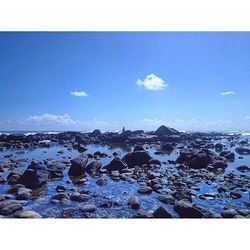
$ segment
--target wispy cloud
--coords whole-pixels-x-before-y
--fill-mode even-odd
[[[61,126],[68,125],[73,125],[77,124],[77,121],[73,120],[69,114],[58,115],[46,113],[47,114],[29,116],[29,117],[22,121],[25,123],[30,123],[35,125],[39,124],[40,125],[63,125]]]
[[[232,95],[237,94],[233,91],[227,91],[219,93],[223,96]]]
[[[250,120],[250,116],[246,116],[245,119],[246,120]]]
[[[139,86],[143,86],[145,89],[157,91],[158,90],[162,90],[169,86],[168,85],[164,80],[152,73],[148,75],[147,75],[145,79],[144,80],[138,79],[136,82],[137,85]]]
[[[72,95],[78,97],[85,97],[90,96],[84,91],[73,91],[69,93]]]

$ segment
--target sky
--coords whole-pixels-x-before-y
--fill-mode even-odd
[[[162,124],[179,130],[192,131],[203,131],[250,130],[250,32],[244,32],[61,32],[8,32],[0,32],[0,130],[4,131],[31,130],[37,131],[46,130],[68,130],[89,131],[97,128],[103,131],[121,130],[124,125],[126,129],[135,129],[154,130]]]

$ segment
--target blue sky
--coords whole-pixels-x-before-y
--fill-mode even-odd
[[[61,33],[56,32],[46,33],[8,33],[0,32],[0,130],[90,130],[97,128],[104,130],[117,130],[124,126],[129,129],[139,129],[152,130],[163,124],[182,130],[245,130],[250,129],[250,33],[196,32],[147,32],[125,32],[107,33],[103,32]]]

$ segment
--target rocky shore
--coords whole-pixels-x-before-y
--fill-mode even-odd
[[[0,218],[37,218],[50,217],[73,218],[117,218],[121,217],[144,218],[250,218],[250,203],[249,199],[250,181],[250,166],[245,164],[231,165],[239,160],[250,160],[250,145],[247,139],[243,139],[238,135],[229,135],[225,133],[183,133],[171,128],[161,126],[155,131],[149,132],[124,130],[120,133],[107,132],[103,133],[98,129],[90,133],[66,132],[55,134],[38,133],[33,135],[16,134],[0,135],[0,152],[2,156],[0,160]],[[24,157],[27,151],[41,150],[45,153],[50,151],[56,146],[61,149],[54,153],[58,159],[50,158],[43,159]],[[113,146],[129,148],[128,152],[123,150],[100,152],[102,151],[88,152],[91,145]],[[71,152],[78,153],[75,157],[67,156]],[[47,209],[44,215],[40,206]]]

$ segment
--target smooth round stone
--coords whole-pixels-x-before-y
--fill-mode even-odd
[[[79,207],[80,210],[86,213],[94,213],[96,210],[96,206],[94,205],[90,205],[80,204]]]
[[[141,204],[138,197],[136,196],[131,196],[128,201],[128,204],[131,208],[136,210],[139,209]]]
[[[99,179],[96,181],[96,183],[97,185],[102,186],[107,184],[107,179],[101,179],[103,178]]]
[[[153,190],[151,187],[147,186],[141,186],[138,191],[140,194],[151,194]]]
[[[32,211],[30,211],[26,210],[28,211],[22,211],[15,214],[16,217],[19,218],[42,218],[42,217],[39,213]]]

